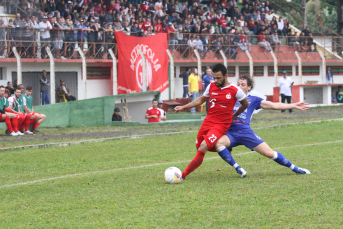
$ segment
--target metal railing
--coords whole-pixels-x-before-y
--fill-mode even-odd
[[[245,51],[246,49],[257,57],[267,59],[271,56],[267,52],[273,50],[277,58],[296,59],[295,55],[286,55],[298,50],[298,53],[307,53],[301,58],[310,59],[318,58],[318,51],[322,52],[323,56],[327,59],[338,59],[333,53],[342,56],[342,37],[329,37],[325,36],[319,37],[279,36],[279,44],[273,42],[272,36],[266,35],[265,44],[259,43],[261,37],[253,35],[245,35],[245,42],[240,41],[244,39],[238,35],[222,34],[204,34],[176,33],[168,36],[168,47],[172,52],[175,59],[196,59],[193,50],[197,49],[202,59],[223,59],[219,51],[223,49],[227,59],[240,59],[239,50]],[[2,27],[6,34],[6,40],[0,40],[0,55],[4,58],[14,58],[12,48],[16,47],[19,53],[22,58],[47,58],[46,47],[50,47],[55,58],[70,59],[80,57],[75,49],[81,48],[85,54],[87,59],[104,59],[111,58],[107,50],[111,49],[117,56],[117,47],[113,30],[93,31],[89,29],[63,30],[46,30],[30,28],[6,27]],[[41,37],[43,32],[47,32],[44,37],[49,37],[45,39]],[[194,40],[199,35],[201,42]],[[141,32],[140,36],[149,36]],[[138,34],[131,32],[131,35],[135,36]],[[332,40],[337,40],[333,44]],[[320,44],[317,44],[319,40]]]

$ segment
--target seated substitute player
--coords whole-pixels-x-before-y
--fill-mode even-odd
[[[33,134],[33,132],[29,131],[29,125],[35,121],[36,119],[33,115],[25,113],[22,113],[20,110],[19,99],[21,95],[21,90],[20,88],[16,88],[13,95],[9,97],[8,98],[9,105],[8,108],[10,111],[11,112],[19,115],[23,118],[23,122],[20,126],[19,124],[19,130],[24,133],[27,134]]]
[[[26,89],[25,94],[20,96],[19,101],[19,105],[21,106],[20,110],[21,112],[29,114],[35,117],[36,119],[32,126],[32,132],[36,133],[40,132],[36,130],[36,129],[41,123],[45,121],[46,117],[45,115],[40,113],[34,112],[33,107],[33,99],[31,95],[32,93],[32,86],[27,86]]]
[[[248,108],[234,120],[226,135],[222,136],[217,143],[218,147],[223,148],[230,148],[226,151],[220,151],[219,154],[222,159],[232,166],[234,166],[230,152],[232,148],[241,145],[243,145],[252,150],[257,152],[266,157],[270,158],[280,165],[288,167],[294,172],[298,174],[311,174],[307,169],[299,168],[293,164],[280,153],[272,150],[258,135],[253,132],[250,126],[250,121],[255,110],[261,109],[285,110],[288,109],[296,109],[305,111],[309,108],[308,104],[301,102],[291,104],[275,103],[266,101],[259,97],[250,94],[249,91],[253,88],[254,84],[253,80],[248,75],[244,75],[239,77],[237,85],[241,88],[246,95],[249,102]],[[239,109],[241,105],[237,101],[234,111]],[[214,149],[210,150],[214,152]]]
[[[16,115],[5,111],[5,107],[7,106],[8,102],[6,98],[4,96],[5,91],[5,87],[1,85],[0,88],[0,122],[5,122],[6,126],[7,127],[9,131],[11,136],[16,136],[20,135],[13,131],[13,126],[18,126],[18,119]]]
[[[185,105],[175,107],[175,111],[177,112],[201,105],[209,99],[209,109],[206,117],[198,133],[196,142],[197,154],[186,168],[182,174],[182,179],[184,179],[192,172],[202,164],[206,152],[214,146],[220,154],[222,150],[228,150],[224,147],[217,147],[217,142],[226,132],[229,128],[232,122],[239,115],[248,107],[248,102],[244,93],[241,89],[227,81],[227,68],[222,64],[215,64],[212,69],[214,82],[210,83],[203,95],[192,102]],[[242,175],[242,174],[246,173],[244,169],[237,165],[235,165],[236,172]],[[243,105],[233,114],[233,109],[237,100]]]

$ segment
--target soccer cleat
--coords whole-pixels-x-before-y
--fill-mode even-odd
[[[10,135],[12,133],[8,131],[10,130],[6,130],[5,133],[6,135]]]
[[[19,131],[17,131],[16,134],[20,136],[24,135],[24,133],[22,133]]]
[[[32,132],[28,130],[28,131],[23,132],[26,134],[33,134],[33,132]]]
[[[303,168],[298,168],[298,172],[295,173],[300,174],[310,174],[312,173],[308,170]]]
[[[13,132],[10,133],[11,136],[18,136],[18,134],[13,131]]]
[[[35,129],[36,130],[32,130],[33,133],[39,133],[39,131]]]
[[[241,178],[245,178],[247,176],[247,172],[242,168],[239,166],[236,168],[237,173],[241,175]]]

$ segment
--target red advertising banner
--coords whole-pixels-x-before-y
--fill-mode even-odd
[[[122,32],[115,32],[116,41],[118,46],[118,93],[120,94],[135,93],[143,91],[143,61],[141,56],[139,53],[139,49],[142,51],[146,59],[146,75],[148,91],[158,91],[163,92],[169,85],[168,68],[167,41],[167,34],[159,34],[147,37],[141,37],[129,36]]]

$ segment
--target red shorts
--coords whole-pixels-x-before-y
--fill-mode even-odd
[[[208,148],[213,150],[215,143],[226,133],[229,128],[231,124],[227,125],[219,124],[213,124],[203,123],[198,133],[196,143],[196,148],[198,149],[203,141],[204,140],[206,141]]]
[[[35,112],[31,112],[28,114],[32,115],[36,115],[34,114],[41,115],[41,113]]]
[[[1,117],[5,114],[0,113],[0,122],[4,122],[6,120]]]

